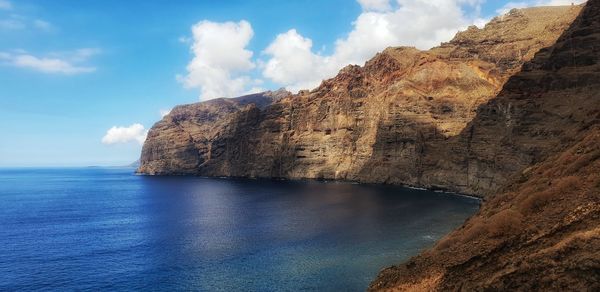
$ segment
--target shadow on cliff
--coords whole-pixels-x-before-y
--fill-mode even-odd
[[[504,166],[520,170],[539,161],[531,170],[506,173],[506,177],[516,175],[503,194],[496,193],[482,205],[480,212],[432,248],[413,258],[404,264],[384,269],[370,286],[369,290],[381,290],[385,289],[443,291],[466,290],[493,290],[556,291],[571,289],[575,291],[598,291],[598,211],[598,177],[600,106],[600,0],[590,0],[580,14],[554,45],[539,51],[533,59],[525,64],[519,73],[511,77],[497,97],[480,107],[476,116],[462,133],[450,139],[455,143],[471,143],[486,136],[487,155],[512,154],[518,156],[513,162],[521,164]],[[469,161],[487,159],[478,157],[481,153],[472,144],[469,150]]]
[[[427,156],[431,148],[430,144],[434,141],[441,143],[445,140],[444,136],[440,134],[440,129],[434,124],[424,122],[418,119],[399,114],[394,114],[392,120],[401,121],[403,129],[394,124],[389,124],[380,120],[377,125],[375,142],[372,147],[372,153],[370,158],[362,166],[357,175],[362,179],[369,181],[381,183],[398,183],[410,185],[421,185],[420,179],[428,163]],[[400,130],[402,135],[397,135]],[[406,127],[407,124],[411,126]]]
[[[378,182],[410,184],[483,195],[492,193],[505,184],[516,174],[528,166],[541,161],[557,151],[571,144],[573,134],[598,122],[598,96],[590,96],[590,92],[581,92],[585,87],[599,84],[599,71],[588,68],[597,64],[600,51],[597,38],[585,36],[598,34],[588,28],[589,24],[594,21],[596,10],[585,8],[575,20],[553,45],[539,50],[532,59],[524,64],[519,72],[510,77],[496,97],[479,106],[475,116],[459,134],[448,138],[436,136],[436,125],[412,120],[413,137],[394,137],[389,125],[379,124],[372,157],[359,172],[368,177],[375,177]],[[397,157],[415,155],[410,164]],[[411,120],[408,116],[396,115],[394,119]],[[562,92],[558,94],[546,95],[549,92]]]

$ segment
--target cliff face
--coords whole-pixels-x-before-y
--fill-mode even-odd
[[[485,195],[497,189],[516,172],[548,155],[549,145],[563,138],[554,128],[540,129],[513,124],[514,117],[527,114],[536,106],[522,101],[499,102],[495,98],[510,77],[521,70],[521,65],[532,59],[539,50],[552,45],[579,13],[580,6],[521,9],[494,19],[483,29],[471,28],[459,34],[451,41],[429,51],[420,51],[413,48],[388,48],[366,63],[364,67],[347,66],[335,77],[325,81],[316,89],[257,103],[223,99],[178,107],[151,129],[142,152],[140,174],[189,174],[211,176],[314,178],[407,184],[429,187],[439,187],[469,193]],[[576,115],[561,122],[568,128],[581,122],[581,116]],[[514,142],[523,143],[515,147]]]
[[[371,284],[369,290],[404,291],[600,291],[600,127],[596,125],[576,136],[580,141],[521,173],[518,181],[484,203],[478,214],[468,220],[464,225],[441,240],[431,249],[425,251],[403,264],[384,269]]]
[[[193,104],[177,106],[166,116],[152,127],[144,144],[138,172],[152,175],[161,174],[199,174],[210,175],[210,171],[214,175],[222,175],[228,172],[228,161],[222,161],[223,154],[231,147],[241,145],[227,145],[225,138],[234,136],[239,127],[244,127],[240,123],[243,115],[248,112],[258,112],[284,97],[291,94],[281,88],[277,91],[249,95],[231,99],[221,98]],[[220,165],[213,162],[217,160],[224,162]],[[214,167],[209,170],[205,167],[209,164]]]
[[[468,156],[470,164],[476,164],[479,171],[486,161],[498,156],[515,161],[515,165],[530,160],[535,163],[531,166],[516,172],[510,181],[484,203],[479,213],[471,218],[461,227],[437,243],[435,247],[401,265],[385,269],[371,285],[372,290],[440,291],[472,290],[509,291],[600,291],[600,0],[590,0],[580,15],[554,45],[542,50],[515,75],[508,80],[499,95],[480,107],[475,117],[456,139],[472,143]],[[486,132],[494,132],[496,136],[488,136]]]
[[[260,94],[233,99],[222,99],[178,107],[151,129],[142,152],[140,174],[190,174],[212,176],[319,178],[407,184],[443,188],[487,196],[480,212],[429,250],[401,265],[385,269],[371,285],[372,290],[444,291],[449,290],[600,290],[600,0],[590,0],[583,9],[579,6],[533,8],[513,11],[490,22],[484,29],[470,28],[449,42],[428,51],[419,51],[413,48],[388,48],[361,67],[349,66],[314,90],[293,95],[283,92]]]

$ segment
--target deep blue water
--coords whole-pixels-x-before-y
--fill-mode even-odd
[[[258,291],[307,290],[364,290],[380,269],[407,259],[459,225],[478,209],[478,201],[463,197],[396,187],[337,183],[218,179],[191,177],[149,177],[132,175],[133,169],[99,168],[73,169],[0,169],[0,290],[190,290],[213,291],[249,290]]]

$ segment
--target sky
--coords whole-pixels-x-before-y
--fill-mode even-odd
[[[449,40],[456,32],[474,24],[481,27],[493,17],[516,7],[571,4],[572,0],[325,0],[270,0],[186,1],[108,0],[98,1],[52,0],[0,0],[0,167],[105,166],[127,165],[138,159],[147,130],[174,106],[222,97],[231,97],[284,87],[291,91],[314,88],[324,79],[333,77],[339,69],[349,64],[361,65],[375,54],[389,46],[411,46],[427,49]]]

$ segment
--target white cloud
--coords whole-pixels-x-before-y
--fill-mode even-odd
[[[184,36],[180,36],[178,39],[178,42],[185,44],[187,44],[191,43],[192,39],[188,37]]]
[[[391,9],[390,0],[358,0],[358,1],[364,11],[386,11]]]
[[[21,30],[33,28],[39,30],[48,32],[53,31],[55,27],[49,22],[42,19],[32,19],[29,17],[14,13],[10,13],[0,20],[0,29],[5,30]]]
[[[10,11],[10,12],[4,14],[0,20],[0,29],[7,30],[21,30],[29,28],[33,28],[44,31],[51,31],[55,28],[51,23],[45,20],[41,19],[35,19],[29,16]],[[4,10],[6,11],[13,10],[13,6],[11,2],[7,0],[0,0],[0,11]]]
[[[75,66],[65,61],[60,59],[44,58],[40,58],[30,55],[19,55],[14,57],[13,63],[15,66],[20,67],[33,69],[41,72],[48,73],[61,73],[68,74],[87,73],[95,71],[95,67],[81,67]]]
[[[12,9],[12,3],[7,0],[0,0],[0,10],[8,10]]]
[[[59,55],[62,55],[74,62],[82,62],[86,61],[90,58],[99,54],[103,51],[102,50],[98,48],[81,48],[73,51],[60,53]]]
[[[162,118],[163,118],[171,112],[171,109],[161,109],[160,108],[159,113],[161,117]]]
[[[264,76],[281,85],[293,91],[303,88],[309,89],[318,85],[322,79],[334,76],[338,70],[349,64],[356,64],[361,65],[378,52],[389,46],[414,46],[421,49],[428,49],[444,41],[450,40],[458,31],[478,21],[477,15],[481,0],[396,0],[397,7],[391,8],[389,1],[371,1],[359,0],[364,10],[353,23],[353,29],[347,36],[336,41],[333,54],[325,55],[312,51],[312,40],[301,35],[294,29],[279,35],[275,39],[264,52],[269,58],[265,63],[263,71]],[[465,14],[465,7],[475,11],[475,15],[469,15]]]
[[[268,80],[291,91],[314,88],[324,79],[332,77],[342,68],[349,64],[361,65],[380,51],[391,46],[412,46],[422,49],[428,49],[452,38],[459,30],[463,30],[473,24],[481,26],[488,21],[480,16],[482,3],[486,0],[357,0],[363,9],[359,16],[352,22],[352,29],[347,35],[334,41],[333,53],[326,54],[318,48],[314,48],[312,40],[295,29],[291,29],[276,36],[263,53],[259,60],[252,60],[253,54],[247,47],[253,35],[252,27],[247,21],[218,23],[207,21],[202,21],[193,26],[192,50],[195,58],[187,65],[188,75],[177,77],[187,88],[199,88],[201,92],[201,99],[236,96],[261,89],[258,83],[250,77],[258,71]],[[498,11],[507,11],[511,8],[539,5],[557,5],[584,2],[580,0],[516,0],[520,2],[510,2]]]
[[[93,55],[97,53],[91,49],[81,49],[67,53],[52,53],[50,57],[38,57],[23,51],[15,53],[0,52],[0,61],[4,61],[4,64],[16,67],[30,69],[40,72],[47,73],[72,75],[76,74],[89,73],[96,71],[96,67],[79,65],[77,64],[84,62]]]
[[[272,57],[264,64],[263,71],[263,75],[278,84],[286,85],[288,89],[293,91],[314,86],[315,77],[319,78],[327,73],[327,68],[328,59],[312,52],[312,41],[302,36],[294,29],[279,35],[275,39],[264,52]]]
[[[144,126],[138,123],[134,123],[128,127],[114,126],[110,128],[102,139],[102,143],[107,145],[114,144],[124,143],[135,142],[139,143],[140,145],[144,143],[147,135],[148,130],[145,130]]]
[[[194,57],[187,67],[188,74],[177,78],[188,88],[199,88],[201,92],[200,99],[204,100],[221,97],[234,97],[246,92],[253,84],[253,80],[244,74],[256,67],[252,60],[253,52],[246,48],[253,35],[252,27],[247,21],[218,23],[204,20],[199,22],[192,27],[193,43],[191,47]]]

